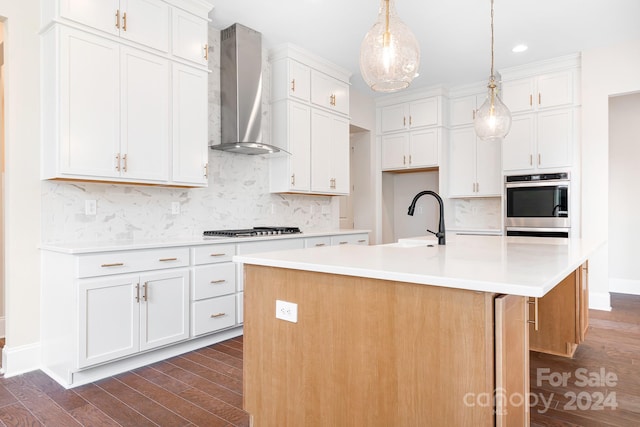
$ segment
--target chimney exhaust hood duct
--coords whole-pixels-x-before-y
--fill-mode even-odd
[[[262,46],[260,33],[237,23],[221,31],[220,85],[221,99],[221,131],[222,143],[209,146],[213,149],[251,155],[268,154],[282,151],[277,147],[262,143],[261,119],[262,115]]]

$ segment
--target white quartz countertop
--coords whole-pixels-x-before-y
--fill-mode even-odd
[[[334,230],[306,232],[295,234],[267,236],[243,237],[236,237],[232,238],[222,237],[215,237],[199,238],[193,237],[140,240],[93,242],[78,242],[41,244],[39,249],[50,251],[71,254],[77,254],[144,249],[164,248],[168,247],[189,246],[235,243],[287,239],[297,239],[315,237],[346,235],[367,233],[371,230],[340,229],[342,230]]]
[[[433,236],[411,239],[406,239],[396,244],[372,246],[346,245],[233,256],[234,261],[249,264],[396,281],[513,295],[542,297],[568,275],[586,261],[600,244],[579,239],[532,238],[526,237],[481,236],[457,235],[447,237],[447,244],[443,246],[430,246],[420,245],[420,240],[433,241]]]

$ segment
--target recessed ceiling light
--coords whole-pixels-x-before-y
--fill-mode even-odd
[[[520,53],[526,51],[528,48],[528,46],[524,44],[518,44],[512,48],[512,52],[516,53]]]

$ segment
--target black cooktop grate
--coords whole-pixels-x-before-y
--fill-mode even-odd
[[[302,232],[298,227],[254,227],[249,229],[225,230],[212,230],[203,232],[203,237],[242,237],[265,236],[276,235],[297,234]]]

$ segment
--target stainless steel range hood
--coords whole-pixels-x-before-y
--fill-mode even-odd
[[[237,23],[221,31],[220,89],[221,97],[221,143],[209,146],[213,149],[251,155],[276,153],[281,150],[277,147],[262,143],[261,117],[262,113],[262,46],[260,33]]]

